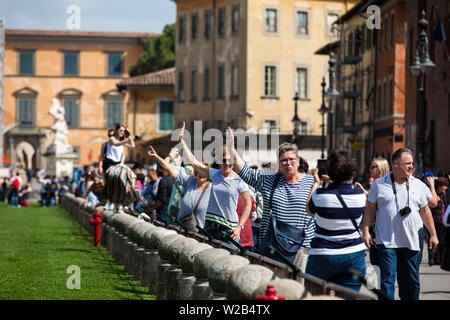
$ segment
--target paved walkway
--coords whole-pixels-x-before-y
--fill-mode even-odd
[[[420,281],[421,287],[420,300],[450,300],[450,272],[442,270],[439,266],[435,265],[431,266],[428,265],[428,255],[427,246],[425,245],[422,262],[420,268]],[[376,283],[376,287],[379,288],[379,282],[377,273],[371,264],[367,254],[366,261],[368,282],[373,284]],[[361,292],[372,296],[376,296],[370,291],[364,287],[361,290]],[[398,287],[396,283],[396,291],[395,296],[397,301],[399,299],[398,294]]]

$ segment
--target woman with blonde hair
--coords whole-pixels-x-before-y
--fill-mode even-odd
[[[194,155],[189,149],[184,140],[184,135],[185,123],[183,122],[179,135],[179,141],[182,145],[184,154],[196,171],[202,176],[211,181],[211,187],[210,196],[205,216],[205,230],[210,233],[213,237],[224,242],[232,243],[222,232],[226,233],[233,238],[235,242],[240,242],[240,234],[250,214],[251,208],[251,198],[248,186],[233,170],[233,154],[224,145],[222,150],[223,155],[223,159],[218,161],[220,169],[215,169],[208,166],[196,159]],[[239,196],[241,194],[244,201],[244,208],[241,218],[237,215],[237,208]]]
[[[384,158],[379,156],[374,158],[373,159],[369,168],[370,176],[368,183],[369,190],[375,180],[384,176],[389,173],[390,170],[388,161]],[[359,182],[355,182],[355,187],[362,189],[366,195],[367,196],[369,192],[369,191],[364,188]]]

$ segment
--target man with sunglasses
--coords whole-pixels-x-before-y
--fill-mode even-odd
[[[374,182],[369,193],[363,223],[363,240],[368,248],[375,244],[369,232],[369,227],[375,220],[376,245],[379,255],[379,260],[381,288],[390,298],[394,299],[396,273],[398,277],[399,297],[403,300],[418,300],[420,292],[419,259],[421,238],[419,234],[423,233],[423,224],[430,233],[429,249],[434,251],[437,249],[438,241],[428,201],[432,198],[431,192],[423,182],[413,176],[414,170],[413,154],[409,149],[400,148],[392,155],[392,172]]]

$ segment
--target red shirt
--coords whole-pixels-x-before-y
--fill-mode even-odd
[[[240,236],[241,246],[245,247],[249,247],[254,246],[253,235],[252,228],[250,220],[250,216],[249,218],[244,225],[244,229],[241,231]],[[237,212],[239,220],[241,219],[245,205],[244,206],[244,201],[241,195],[239,195],[239,197],[237,207]],[[251,206],[251,212],[256,211],[256,208],[254,200],[252,196],[250,194],[252,208]]]

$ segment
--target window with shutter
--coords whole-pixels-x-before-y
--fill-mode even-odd
[[[34,110],[34,100],[25,99],[21,99],[20,101],[19,99],[19,125],[22,126],[33,126],[33,122],[34,116],[33,114]]]
[[[174,116],[174,104],[173,100],[159,100],[158,121],[158,130],[161,131],[168,131],[173,130],[175,121]]]
[[[117,123],[122,123],[122,101],[108,101],[107,104],[107,127],[110,128],[114,127]]]
[[[64,101],[65,115],[65,119],[67,123],[68,127],[78,127],[78,104],[76,100],[69,99]]]
[[[120,53],[109,53],[108,56],[108,76],[122,76],[122,54]]]
[[[77,76],[78,74],[78,60],[79,54],[76,52],[67,52],[69,53],[64,53],[64,75],[69,76]]]
[[[33,75],[34,73],[34,51],[22,51],[20,52],[19,53],[19,74],[24,75]]]

